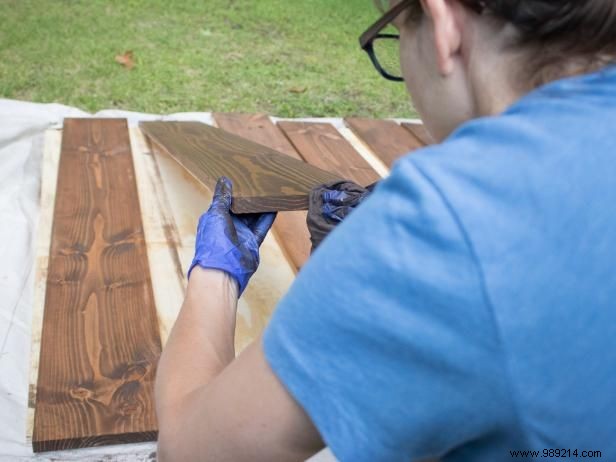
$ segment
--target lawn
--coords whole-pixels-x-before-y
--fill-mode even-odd
[[[357,43],[358,36],[379,14],[370,0],[0,0],[0,97],[40,102],[58,102],[93,111],[109,107],[156,113],[192,111],[262,111],[283,117],[357,115],[379,117],[409,117],[414,115],[403,84],[389,82],[379,77]],[[115,57],[129,50],[133,52],[135,66],[129,70],[115,61]]]

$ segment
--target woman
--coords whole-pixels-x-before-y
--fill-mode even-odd
[[[381,21],[361,38],[368,52],[373,38],[390,22],[399,30],[402,75],[426,125],[440,144],[399,160],[389,177],[321,245],[277,309],[263,337],[234,360],[233,335],[236,301],[258,263],[258,246],[274,218],[268,215],[240,219],[229,214],[231,184],[221,179],[211,209],[202,217],[186,301],[161,360],[157,386],[160,460],[302,460],[327,444],[341,461],[420,460],[434,457],[458,461],[491,461],[559,457],[616,460],[616,355],[616,276],[612,266],[616,256],[616,65],[616,2],[610,0],[564,1],[530,0],[404,0],[393,4]],[[373,60],[384,76],[397,78],[381,66],[376,55]]]

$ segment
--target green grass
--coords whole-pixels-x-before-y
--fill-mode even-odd
[[[59,102],[92,111],[111,108],[157,113],[192,111],[261,111],[285,117],[358,115],[378,117],[408,117],[414,115],[403,85],[388,82],[378,76],[357,43],[357,36],[379,15],[370,0],[1,0],[0,8],[0,97],[40,102]],[[113,58],[127,50],[134,51],[136,66],[129,71],[116,63]]]

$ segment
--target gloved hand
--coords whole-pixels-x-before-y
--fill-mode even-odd
[[[259,265],[259,248],[277,215],[273,213],[236,215],[230,212],[232,197],[232,183],[227,177],[221,177],[217,182],[212,203],[208,211],[201,216],[197,230],[195,256],[188,273],[189,279],[193,268],[197,266],[225,271],[238,281],[240,296]]]
[[[363,201],[364,201],[373,190],[377,183],[375,183],[365,188],[352,182],[346,181],[335,181],[314,188],[311,192],[309,202],[309,210],[307,219],[307,223],[311,238],[313,252],[327,235],[334,229],[336,225],[343,221],[345,217]]]

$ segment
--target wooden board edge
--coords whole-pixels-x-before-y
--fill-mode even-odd
[[[123,444],[139,443],[156,441],[158,434],[157,429],[148,431],[128,433],[122,434],[122,440],[118,440],[118,435],[100,435],[96,437],[88,438],[70,438],[59,440],[48,440],[40,442],[34,440],[32,443],[34,453],[81,449],[104,446]]]
[[[38,368],[46,289],[46,284],[55,202],[56,188],[61,146],[62,131],[53,129],[45,131],[43,153],[41,165],[41,184],[39,206],[40,213],[37,228],[33,303],[32,310],[30,361],[28,391],[28,402],[26,426],[26,441],[31,444],[34,430],[34,418],[38,377]]]
[[[356,150],[377,173],[381,178],[387,177],[390,173],[390,169],[372,150],[369,146],[348,127],[344,126],[345,127],[336,127],[339,132]]]
[[[130,128],[129,133],[139,200],[141,206],[142,220],[152,283],[162,345],[164,346],[181,307],[187,282],[184,268],[179,255],[181,240],[175,218],[169,202],[158,163],[145,138],[138,128]]]
[[[267,213],[276,212],[299,211],[304,211],[308,210],[309,202],[309,195],[298,195],[288,196],[268,196],[267,198],[257,197],[248,197],[234,198],[231,207],[231,211],[236,214]]]
[[[420,143],[425,147],[435,144],[435,141],[431,137],[427,131],[422,123],[416,123],[402,122],[400,125],[410,133]],[[423,130],[425,133],[425,135],[420,134],[419,130]]]

